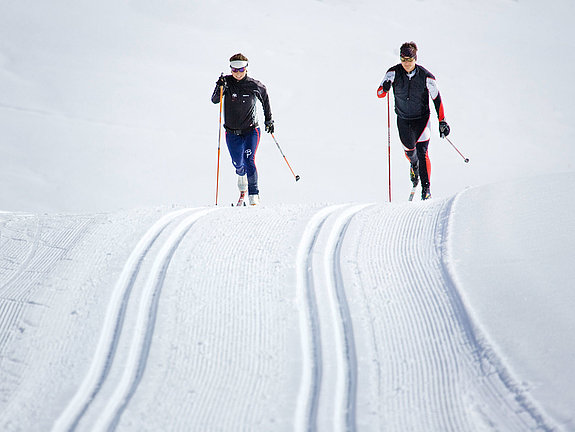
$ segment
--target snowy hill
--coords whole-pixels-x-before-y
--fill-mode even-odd
[[[0,372],[2,376],[0,428],[4,430],[227,430],[391,430],[476,431],[575,430],[572,361],[575,351],[572,335],[574,306],[572,261],[575,237],[571,206],[565,207],[560,186],[575,186],[575,174],[525,181],[472,188],[453,197],[409,204],[354,204],[139,210],[83,216],[3,214],[1,224]]]

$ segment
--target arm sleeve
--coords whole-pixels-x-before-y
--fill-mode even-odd
[[[438,121],[444,121],[445,117],[443,105],[440,93],[435,79],[430,77],[426,78],[426,85],[431,96],[438,116]]]
[[[220,86],[216,85],[216,86],[212,95],[211,99],[214,104],[216,104],[220,103]]]
[[[270,106],[269,98],[266,87],[262,84],[258,82],[258,90],[256,94],[258,98],[262,104],[264,113],[265,122],[271,121],[272,119],[271,104]]]
[[[384,98],[389,92],[391,88],[393,82],[395,78],[395,71],[391,70],[388,70],[379,87],[377,91],[377,96],[380,98]]]

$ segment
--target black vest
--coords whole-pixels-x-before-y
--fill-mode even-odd
[[[421,119],[430,115],[429,98],[429,92],[427,88],[427,78],[434,78],[434,76],[422,66],[416,65],[415,70],[415,74],[410,78],[402,66],[399,64],[391,68],[395,70],[395,78],[393,84],[393,88],[395,103],[395,111],[398,117],[408,120]]]

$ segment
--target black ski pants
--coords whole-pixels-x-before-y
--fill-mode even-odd
[[[423,118],[412,120],[408,120],[397,117],[397,123],[400,139],[404,147],[405,154],[409,161],[415,173],[419,173],[420,180],[423,187],[430,187],[430,181],[431,167],[428,155],[428,148],[430,136],[429,119],[429,115]]]

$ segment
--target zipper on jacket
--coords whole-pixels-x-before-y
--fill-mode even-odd
[[[415,69],[411,72],[413,73],[408,73],[406,74],[408,79],[408,90],[407,99],[409,102],[410,98],[411,82],[412,79],[415,75]]]

